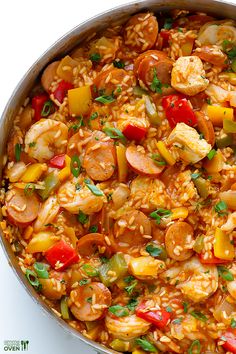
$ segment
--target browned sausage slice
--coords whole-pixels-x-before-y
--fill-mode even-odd
[[[199,48],[194,52],[194,55],[198,56],[201,59],[214,65],[219,66],[227,66],[228,59],[226,54],[220,49],[219,49],[215,46],[203,46]]]
[[[154,75],[155,72],[157,78],[159,79],[162,84],[170,84],[171,78],[171,72],[173,64],[173,63],[171,59],[167,57],[160,60],[157,60],[152,57],[147,57],[142,60],[139,66],[138,73],[138,77],[146,86],[150,88],[153,81]]]
[[[125,44],[140,53],[145,51],[153,47],[156,41],[158,33],[158,23],[155,16],[150,13],[140,13],[131,17],[127,23],[125,27],[124,36],[125,40]]]
[[[112,93],[115,97],[119,92],[120,90],[124,90],[126,88],[130,87],[132,82],[131,77],[126,73],[128,72],[122,69],[115,68],[113,69],[107,70],[98,74],[94,81],[95,89],[94,96],[107,95],[111,95]],[[117,91],[118,87],[120,89]]]
[[[91,283],[77,287],[76,289],[71,291],[69,300],[68,304],[72,313],[78,320],[83,321],[93,321],[97,320],[102,317],[107,308],[111,305],[111,294],[109,290],[103,283],[97,282],[91,282]]]
[[[41,77],[41,83],[44,89],[48,92],[52,82],[53,82],[54,78],[56,75],[57,68],[60,62],[61,61],[55,61],[50,64],[45,68]]]
[[[16,225],[21,227],[25,227],[32,223],[36,218],[38,214],[40,203],[35,194],[28,197],[25,194],[23,190],[14,188],[6,193],[6,203],[7,213],[9,221]]]
[[[165,244],[167,252],[169,256],[170,257],[175,260],[182,261],[186,260],[191,257],[193,253],[192,249],[193,237],[193,230],[192,226],[185,222],[176,222],[169,227],[165,235]]]
[[[91,233],[86,235],[85,235],[78,240],[77,246],[79,254],[83,257],[90,256],[91,256],[97,251],[99,247],[105,249],[104,253],[108,256],[112,255],[111,254],[111,247],[106,243],[104,235],[99,233]]]
[[[95,133],[86,147],[83,163],[83,166],[91,179],[98,181],[104,181],[109,179],[113,174],[115,169],[116,161],[115,149],[113,141],[103,133],[98,131]]]
[[[204,138],[207,142],[213,146],[214,146],[215,142],[215,134],[212,122],[203,112],[199,111],[195,111],[195,114],[197,118],[197,124],[199,132],[203,134]]]
[[[137,210],[133,210],[128,212],[117,220],[114,226],[114,239],[117,246],[117,251],[124,251],[128,250],[132,247],[140,246],[147,243],[148,239],[142,236],[147,235],[151,235],[151,223],[147,216],[142,212]]]
[[[143,59],[147,58],[148,56],[151,60],[151,58],[157,61],[163,60],[163,59],[167,58],[167,54],[165,52],[157,50],[149,50],[142,53],[135,59],[134,64],[134,68],[133,68],[135,75],[137,75],[139,66]]]
[[[154,176],[152,177],[157,176],[163,171],[164,167],[165,166],[158,166],[151,158],[141,151],[138,151],[137,146],[133,145],[130,145],[126,150],[126,158],[131,168],[137,173],[143,175]]]

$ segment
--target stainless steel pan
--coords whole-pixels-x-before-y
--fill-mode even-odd
[[[0,171],[1,171],[4,154],[9,132],[11,128],[12,122],[16,113],[31,89],[40,73],[49,62],[64,55],[75,46],[82,42],[92,34],[105,28],[112,25],[125,22],[129,16],[137,12],[148,9],[156,13],[160,11],[166,12],[171,9],[176,8],[205,12],[223,18],[232,18],[236,20],[236,4],[228,2],[213,0],[177,0],[173,1],[167,0],[144,0],[126,4],[107,11],[80,24],[61,38],[53,45],[35,62],[22,79],[17,86],[9,100],[3,113],[0,122],[0,130],[1,134],[0,147]],[[55,315],[28,283],[19,266],[11,248],[0,230],[1,238],[1,243],[9,263],[18,278],[28,293],[49,317],[55,321],[68,332],[94,348],[94,350],[100,353],[117,353],[102,346],[86,338],[72,328],[64,321]]]

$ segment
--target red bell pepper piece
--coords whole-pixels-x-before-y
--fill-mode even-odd
[[[138,127],[134,125],[129,124],[124,128],[123,133],[128,140],[132,140],[139,141],[145,137],[147,130],[146,128],[142,127]]]
[[[197,124],[197,119],[194,113],[187,100],[184,96],[175,95],[171,95],[171,96],[164,97],[162,101],[163,108],[165,109],[166,113],[166,117],[168,120],[171,127],[172,128],[173,128],[177,125],[175,124],[182,122],[190,126],[196,126]],[[180,97],[182,98],[177,98]]]
[[[222,340],[225,339],[225,343],[222,346],[225,350],[230,352],[234,354],[236,354],[236,335],[230,330],[229,330],[223,334],[222,339]]]
[[[65,167],[65,154],[60,154],[62,155],[57,155],[55,156],[51,159],[50,159],[49,163],[50,167],[61,169]]]
[[[135,314],[136,312],[136,316],[141,318],[149,322],[150,322],[160,329],[165,327],[167,324],[170,318],[171,317],[169,311],[168,313],[165,309],[155,310],[145,311],[146,307],[145,303],[141,303],[136,309]]]
[[[226,260],[220,259],[218,258],[213,255],[212,256],[211,258],[205,259],[204,259],[202,254],[200,254],[199,257],[200,262],[203,264],[217,264],[228,263],[229,261],[230,260]]]
[[[54,92],[53,91],[54,98],[58,100],[61,104],[62,103],[68,91],[69,90],[74,88],[74,85],[69,82],[62,80],[58,85],[58,86]]]
[[[34,110],[34,119],[37,121],[41,119],[42,115],[41,115],[45,102],[49,100],[49,96],[46,94],[39,94],[41,95],[34,96],[32,99],[32,107]]]
[[[62,240],[55,244],[45,252],[45,257],[50,265],[55,269],[58,270],[62,271],[63,270],[74,263],[78,261],[79,257],[75,250],[72,247]]]
[[[168,47],[169,43],[168,43],[170,36],[170,31],[168,30],[161,30],[160,35],[163,40],[162,44],[162,48]]]

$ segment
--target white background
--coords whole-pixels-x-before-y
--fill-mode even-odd
[[[0,44],[1,48],[0,57],[0,116],[13,90],[23,75],[37,58],[55,41],[65,33],[83,21],[105,10],[129,2],[124,0],[32,0],[7,0],[0,3]],[[95,352],[77,339],[66,334],[53,320],[46,317],[21,286],[7,263],[5,256],[0,248],[0,323],[0,354],[6,353],[3,349],[3,340],[17,340],[26,339],[30,341],[28,354],[90,354]]]

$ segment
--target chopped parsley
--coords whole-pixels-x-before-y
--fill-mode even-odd
[[[134,277],[130,275],[131,276],[128,276],[124,278],[124,282],[129,283],[133,281],[134,280],[136,279]]]
[[[110,138],[115,139],[119,139],[124,143],[126,143],[126,139],[122,132],[118,129],[114,127],[105,127],[103,130],[105,134],[109,136]]]
[[[135,339],[136,344],[140,346],[144,351],[153,352],[157,352],[157,351],[154,345],[149,342],[145,337],[141,337],[143,338],[139,338]]]
[[[133,293],[134,289],[136,286],[138,282],[137,281],[136,279],[132,284],[124,288],[126,292],[130,295]]]
[[[90,55],[90,59],[93,63],[94,62],[98,63],[101,59],[101,57],[99,53],[94,53]]]
[[[119,68],[124,68],[125,64],[123,61],[117,59],[116,58],[113,62],[114,67]]]
[[[85,300],[89,303],[92,303],[92,297],[90,297]]]
[[[207,317],[199,311],[193,311],[189,313],[191,314],[190,315],[199,320],[203,322],[206,322],[207,321]]]
[[[79,285],[82,286],[87,284],[91,281],[88,279],[84,279],[86,278],[82,279],[79,281]]]
[[[172,312],[172,308],[169,306],[167,306],[166,309],[167,312],[171,313]]]
[[[187,352],[189,354],[200,354],[201,352],[201,345],[199,340],[194,340],[189,348]]]
[[[149,244],[146,246],[146,250],[151,256],[156,257],[160,256],[163,251],[160,247],[158,247],[154,244]]]
[[[115,101],[115,98],[111,95],[102,95],[100,96],[96,98],[95,97],[95,101],[105,104],[109,104]]]
[[[168,30],[172,28],[173,20],[172,18],[166,18],[165,21],[163,28]]]
[[[89,216],[85,214],[80,210],[78,215],[77,216],[78,221],[83,225],[87,223],[89,219]]]
[[[126,306],[130,311],[134,311],[138,304],[138,300],[135,298],[131,298],[129,302]]]
[[[109,308],[109,312],[110,312],[117,317],[124,317],[129,315],[129,313],[128,309],[123,306],[119,305],[113,305],[115,306],[110,306]]]
[[[31,142],[30,144],[29,142],[29,147],[35,147],[36,146],[36,142]]]
[[[156,68],[154,68],[153,71],[153,79],[150,87],[152,91],[157,93],[162,94],[162,86],[163,86],[160,80],[158,79],[156,71]]]
[[[20,160],[22,148],[21,144],[17,143],[15,146],[15,158],[18,163]]]
[[[187,313],[188,309],[188,303],[184,301],[182,304],[183,304],[184,312],[185,313]]]
[[[98,226],[96,225],[91,225],[89,229],[89,232],[92,233],[97,233],[98,229]]]
[[[231,328],[236,328],[236,321],[233,317],[231,320],[231,325],[230,323]]]

